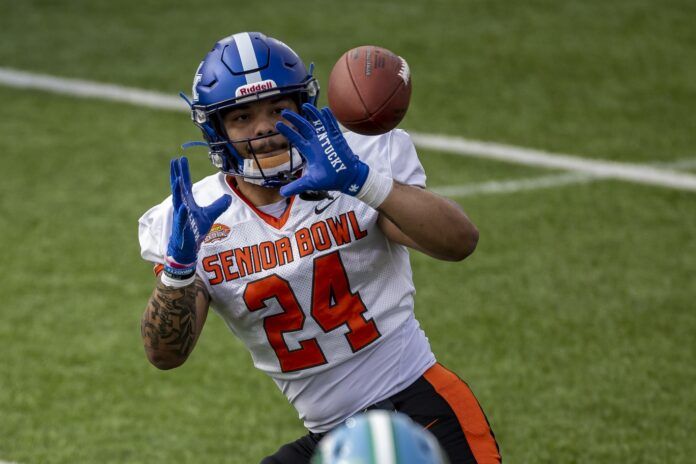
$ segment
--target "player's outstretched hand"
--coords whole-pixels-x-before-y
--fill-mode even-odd
[[[287,138],[300,152],[306,160],[307,165],[301,178],[281,188],[280,193],[287,197],[310,190],[317,191],[339,191],[354,196],[358,194],[367,179],[370,168],[355,155],[348,145],[334,116],[328,108],[323,108],[321,111],[311,104],[305,103],[302,107],[303,116],[289,110],[283,110],[282,115],[294,128],[283,122],[276,123],[277,130]]]
[[[188,275],[195,269],[198,251],[203,240],[215,221],[230,205],[232,198],[228,195],[224,195],[208,206],[202,207],[196,204],[193,196],[188,161],[186,157],[171,160],[170,167],[170,179],[173,207],[173,220],[171,237],[168,244],[165,271],[174,275]]]

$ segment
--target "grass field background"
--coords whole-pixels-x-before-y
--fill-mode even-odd
[[[186,114],[0,87],[0,234],[5,270],[0,289],[0,460],[22,463],[211,462],[253,463],[304,432],[296,414],[270,380],[254,370],[245,349],[212,314],[198,346],[184,367],[163,373],[146,363],[139,336],[139,319],[154,282],[150,268],[139,256],[135,223],[140,214],[168,194],[168,162],[182,142],[200,137]],[[239,30],[261,30],[282,39],[315,64],[324,83],[335,60],[348,48],[372,42],[392,49],[408,59],[414,79],[413,104],[402,126],[413,131],[446,134],[625,162],[646,163],[696,159],[696,4],[689,1],[484,1],[374,2],[366,1],[248,2],[24,1],[0,0],[0,66],[174,93],[189,89],[198,62],[216,40]],[[417,314],[440,361],[468,380],[484,407],[508,463],[692,463],[696,420],[696,194],[676,190],[604,180],[537,191],[456,198],[482,232],[478,251],[463,263],[444,263],[413,253]],[[549,175],[546,170],[419,150],[432,187]],[[203,152],[191,152],[194,178],[214,172]]]

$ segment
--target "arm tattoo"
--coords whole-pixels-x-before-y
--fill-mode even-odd
[[[168,287],[158,281],[141,320],[141,335],[146,346],[152,349],[172,352],[182,356],[187,356],[193,348],[197,335],[196,295],[203,294],[207,299],[207,293],[203,283],[198,278],[194,283],[185,287],[177,288]]]

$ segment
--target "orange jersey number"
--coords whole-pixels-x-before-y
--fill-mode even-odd
[[[357,352],[381,336],[373,320],[365,318],[364,314],[367,310],[358,293],[352,292],[338,251],[315,258],[314,263],[312,301],[310,314],[322,329],[327,333],[346,324],[349,330],[345,335],[353,352]],[[248,284],[244,292],[244,300],[251,312],[265,308],[267,300],[275,297],[283,312],[266,317],[263,324],[269,343],[276,353],[282,372],[291,372],[321,365],[327,362],[318,342],[315,338],[300,341],[300,349],[290,350],[282,337],[286,333],[302,330],[306,317],[288,281],[274,274]]]

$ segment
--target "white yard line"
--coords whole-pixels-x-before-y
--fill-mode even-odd
[[[0,67],[0,84],[11,87],[20,88],[36,89],[60,94],[83,98],[89,98],[113,101],[160,109],[187,111],[187,105],[181,98],[156,92],[121,86],[77,79],[71,79],[21,71],[8,68]]]
[[[511,193],[563,186],[596,181],[607,177],[597,176],[585,173],[564,173],[558,174],[510,180],[494,181],[489,181],[481,183],[463,184],[433,187],[429,189],[443,196],[454,197],[464,197],[482,194],[488,194]],[[673,169],[690,169],[696,167],[696,159],[692,158],[665,163],[650,164],[658,168]]]
[[[559,174],[511,180],[499,181],[490,181],[479,183],[433,187],[429,189],[434,192],[447,197],[464,197],[482,194],[510,193],[562,186],[574,184],[591,182],[598,179],[597,177],[583,173],[568,173],[566,174]]]
[[[485,191],[518,191],[513,188],[525,190],[586,181],[597,178],[608,178],[691,191],[696,191],[696,175],[642,164],[626,163],[584,158],[566,154],[560,154],[488,142],[469,140],[463,138],[431,134],[411,133],[414,143],[420,147],[465,156],[471,156],[539,167],[568,170],[585,175],[567,176],[552,181],[553,176],[546,176],[535,181],[530,179],[505,182],[491,182],[477,185]],[[17,88],[30,88],[79,97],[103,99],[162,109],[187,111],[185,103],[177,97],[145,90],[82,80],[61,78],[0,67],[0,84]]]
[[[684,190],[696,191],[696,175],[659,168],[647,165],[583,158],[571,155],[554,153],[494,143],[468,140],[463,138],[428,134],[411,133],[414,143],[420,147],[437,150],[464,156],[470,156],[541,167],[567,170],[587,174],[594,177],[611,178],[634,182],[661,186]]]

